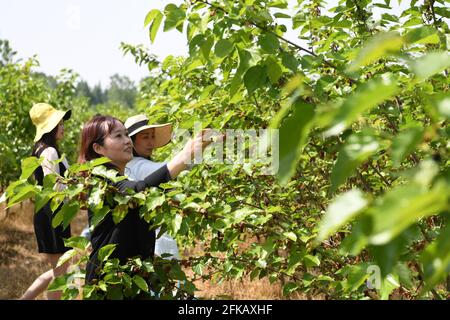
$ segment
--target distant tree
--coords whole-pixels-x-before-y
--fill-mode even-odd
[[[15,51],[13,51],[9,44],[9,41],[7,40],[1,40],[0,38],[0,67],[2,67],[11,62],[12,64],[14,56],[18,53]]]
[[[110,79],[110,86],[108,90],[107,89],[107,94],[108,102],[118,103],[130,108],[134,106],[135,101],[137,93],[136,87],[133,81],[126,76],[122,76],[118,74],[114,74]]]
[[[93,97],[90,86],[89,85],[86,81],[82,80],[80,81],[79,81],[76,87],[76,96],[79,97],[86,97],[90,103],[92,102],[94,97]]]
[[[58,82],[56,78],[54,76],[48,75],[42,72],[33,72],[33,77],[37,78],[42,79],[46,82],[49,87],[49,88],[54,89],[57,87]]]
[[[107,99],[106,96],[106,92],[102,89],[100,84],[98,84],[94,86],[94,87],[91,91],[91,104],[93,105],[105,103]]]

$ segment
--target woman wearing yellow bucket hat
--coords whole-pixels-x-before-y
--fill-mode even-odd
[[[43,157],[42,165],[34,173],[35,177],[39,185],[43,185],[44,176],[54,173],[62,176],[68,167],[68,162],[64,159],[56,165],[51,162],[60,159],[60,153],[56,144],[63,138],[64,132],[64,128],[63,121],[69,119],[71,115],[71,110],[65,111],[58,110],[46,103],[40,103],[33,105],[29,113],[32,121],[36,128],[36,135],[34,139],[35,144],[32,152],[32,156]],[[47,288],[52,279],[65,273],[67,269],[67,263],[57,268],[56,266],[59,259],[63,253],[70,249],[65,247],[63,239],[71,236],[70,226],[64,230],[61,225],[54,229],[51,224],[54,214],[61,208],[59,207],[53,214],[49,202],[34,215],[34,227],[39,253],[45,254],[45,259],[51,264],[52,268],[38,277],[28,289],[21,298],[27,300],[35,298]],[[60,299],[60,292],[47,292],[48,299]],[[54,188],[61,190],[65,186],[58,184]]]

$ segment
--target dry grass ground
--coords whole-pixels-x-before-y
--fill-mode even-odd
[[[36,241],[33,229],[33,215],[34,209],[32,203],[26,202],[22,206],[18,205],[12,208],[6,217],[4,207],[0,207],[0,299],[18,299],[26,289],[39,275],[47,270],[50,266],[43,261],[38,253]],[[277,283],[272,284],[267,280],[252,281],[246,279],[225,281],[220,284],[199,281],[195,283],[199,291],[196,296],[206,298],[220,297],[234,299],[283,299],[281,291],[281,285]],[[72,224],[72,234],[79,235],[87,220],[86,214],[82,212],[77,217]],[[306,297],[294,296],[290,298],[299,299]],[[46,299],[43,294],[37,299]]]
[[[0,299],[15,299],[19,298],[38,276],[50,268],[50,265],[45,262],[39,254],[33,228],[33,218],[34,206],[30,201],[23,204],[12,207],[7,215],[3,205],[0,209]],[[79,214],[73,223],[72,228],[74,234],[79,234],[87,221],[86,215]],[[40,295],[37,299],[45,299],[45,295]]]

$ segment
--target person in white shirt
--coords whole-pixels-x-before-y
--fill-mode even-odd
[[[150,159],[153,149],[161,147],[169,143],[171,139],[172,127],[170,123],[159,125],[149,125],[149,120],[146,115],[141,114],[126,119],[125,126],[134,145],[133,158],[125,167],[125,174],[131,180],[137,181],[142,180],[151,173],[157,170],[166,164],[166,162],[155,162]],[[157,238],[155,244],[155,255],[161,256],[163,254],[172,254],[166,259],[180,259],[179,250],[176,242],[169,234],[164,233],[161,237]],[[156,231],[157,236],[160,231],[159,227]]]

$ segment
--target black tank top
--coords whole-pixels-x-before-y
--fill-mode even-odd
[[[37,181],[39,185],[43,186],[43,183],[44,175],[42,166],[40,166],[35,170],[34,174],[35,178]],[[59,167],[59,171],[61,176],[63,175],[67,168],[66,167],[62,162],[60,162],[58,163]],[[46,148],[44,147],[45,148],[41,148],[36,152],[35,156],[38,158],[40,157],[42,153]],[[59,159],[60,155],[59,152],[57,151],[58,157]]]

